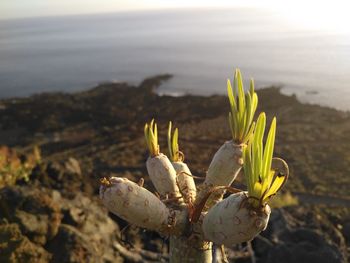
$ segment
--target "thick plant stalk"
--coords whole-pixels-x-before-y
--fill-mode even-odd
[[[170,263],[208,263],[212,263],[212,242],[206,242],[202,240],[190,239],[188,237],[180,236],[170,236]]]
[[[192,203],[195,201],[197,192],[195,183],[193,178],[191,172],[186,163],[180,161],[178,162],[172,162],[172,164],[177,174],[177,180],[180,191],[186,203]]]
[[[169,210],[153,193],[133,182],[125,178],[115,177],[103,180],[100,189],[100,197],[103,203],[108,209],[111,212],[125,220],[137,226],[148,229],[162,232],[169,227],[169,222],[171,218],[171,214]]]
[[[146,164],[148,173],[152,182],[154,185],[158,193],[163,197],[173,198],[177,198],[181,197],[179,189],[176,182],[176,172],[173,166],[166,155],[160,153],[156,156],[152,157],[150,156],[147,160]]]
[[[213,242],[217,244],[223,244],[227,246],[244,242],[250,241],[262,231],[266,228],[269,218],[271,210],[269,206],[267,205],[259,209],[254,208],[248,201],[247,192],[240,192],[232,195],[213,206],[205,216],[203,221],[202,228],[205,238],[205,239]]]

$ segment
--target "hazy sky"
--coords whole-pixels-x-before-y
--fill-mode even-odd
[[[146,0],[148,1],[140,0],[1,0],[0,2],[1,18],[24,17],[53,15],[72,14],[94,13],[130,10],[159,9],[171,8],[192,7],[207,7],[214,6],[218,7],[227,6],[233,6],[250,5],[259,1],[249,0],[244,1],[240,0],[218,0],[214,1],[202,0]]]
[[[172,8],[207,7],[238,7],[242,6],[253,7],[262,7],[275,10],[290,20],[297,24],[307,27],[312,27],[329,28],[333,30],[349,32],[350,16],[348,13],[350,9],[350,1],[346,0],[268,0],[169,0],[69,0],[0,0],[0,19],[58,15],[96,13],[111,12],[129,10],[163,9]]]

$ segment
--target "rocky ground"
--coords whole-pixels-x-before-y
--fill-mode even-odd
[[[23,153],[30,151],[37,144],[42,151],[43,163],[34,170],[30,182],[20,182],[15,186],[0,189],[0,262],[167,262],[167,239],[154,233],[135,228],[107,212],[98,199],[99,178],[112,175],[126,177],[134,181],[144,178],[148,189],[154,190],[147,177],[145,162],[147,154],[143,133],[143,125],[154,117],[159,125],[161,150],[166,153],[166,136],[167,124],[170,119],[180,130],[180,145],[193,174],[204,177],[212,156],[224,141],[231,138],[226,118],[229,109],[227,99],[223,96],[202,97],[198,96],[170,97],[157,95],[154,90],[171,76],[165,75],[147,79],[136,88],[125,83],[113,84],[104,84],[90,90],[74,94],[58,93],[41,94],[25,98],[0,101],[0,144],[12,147]],[[302,104],[294,97],[282,95],[276,87],[259,90],[259,111],[265,111],[268,117],[277,116],[278,122],[275,155],[284,158],[291,168],[291,176],[284,190],[299,198],[299,205],[274,209],[268,229],[251,243],[257,262],[346,262],[350,246],[350,139],[350,114],[319,106]],[[250,262],[252,254],[248,247],[244,244],[226,249],[229,258],[238,262]],[[241,177],[234,186],[244,188],[244,182]]]

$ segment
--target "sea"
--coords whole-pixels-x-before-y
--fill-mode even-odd
[[[296,26],[276,12],[250,8],[235,8],[233,9],[192,9],[124,12],[103,14],[49,17],[0,20],[0,98],[20,97],[38,93],[55,91],[74,92],[90,88],[104,82],[129,82],[136,85],[146,77],[167,73],[175,76],[159,88],[159,93],[177,96],[188,94],[210,95],[226,93],[226,80],[232,79],[235,68],[240,68],[247,85],[250,77],[255,79],[257,89],[272,85],[280,87],[284,94],[294,94],[303,102],[322,105],[346,111],[350,111],[350,34],[301,28]]]

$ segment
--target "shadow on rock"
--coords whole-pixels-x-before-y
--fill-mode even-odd
[[[254,240],[253,244],[256,255],[259,259],[259,262],[279,263],[282,262],[286,263],[299,262],[319,263],[346,262],[346,248],[345,241],[340,232],[335,228],[324,218],[319,214],[312,214],[307,212],[308,209],[304,207],[297,207],[285,209],[277,209],[272,213],[269,225],[266,231],[262,233],[261,237]]]
[[[74,199],[65,199],[58,191],[41,188],[31,188],[24,186],[8,187],[0,190],[0,219],[0,240],[1,262],[123,262],[115,248],[117,241],[118,226],[113,220],[109,218],[106,210],[100,206],[97,200],[90,199],[80,193],[76,194]]]

